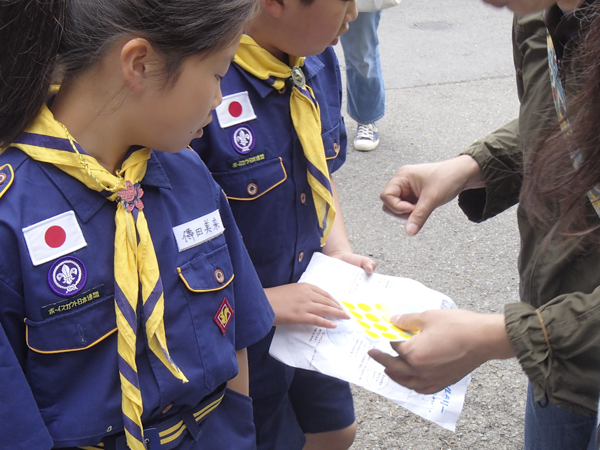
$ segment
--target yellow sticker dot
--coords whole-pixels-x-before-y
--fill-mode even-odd
[[[342,301],[341,303],[349,309],[352,310],[356,309],[355,305],[352,304],[348,302]]]
[[[389,329],[389,328],[380,324],[374,324],[373,326],[377,329],[383,331],[388,331]]]
[[[396,340],[400,337],[397,335],[392,333],[386,332],[382,333],[382,335],[388,339],[395,340]]]
[[[373,308],[369,305],[363,303],[359,303],[357,306],[364,311],[369,312],[373,310]]]
[[[357,320],[357,321],[362,327],[366,329],[370,329],[372,327],[369,324],[361,320]]]
[[[364,316],[373,322],[378,322],[381,320],[377,316],[373,314],[368,313]]]
[[[384,315],[383,314],[382,319],[385,321],[389,323],[391,323],[391,316],[389,315]]]
[[[389,305],[383,304],[376,304],[375,306],[379,311],[384,312],[389,312],[391,309]]]
[[[365,333],[369,336],[375,339],[379,339],[380,336],[376,333],[371,331],[365,330]]]
[[[350,311],[350,315],[351,313],[355,318],[359,319],[363,319],[363,316],[360,314],[353,311]]]

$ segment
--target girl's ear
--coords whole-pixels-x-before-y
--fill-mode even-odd
[[[279,18],[281,17],[287,4],[288,0],[261,0],[261,5],[262,9],[266,11],[274,17]]]
[[[120,53],[120,61],[123,78],[126,85],[133,91],[140,91],[147,85],[148,75],[152,66],[156,64],[156,53],[147,40],[142,38],[135,38],[126,42],[123,46]]]

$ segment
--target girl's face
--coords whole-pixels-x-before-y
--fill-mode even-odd
[[[202,136],[202,128],[212,122],[211,110],[215,109],[222,101],[220,81],[227,71],[237,49],[240,40],[236,40],[233,44],[218,52],[208,55],[200,55],[187,58],[182,65],[178,79],[172,87],[161,87],[162,80],[157,79],[154,86],[145,97],[140,113],[143,117],[144,139],[144,145],[160,151],[177,152],[187,147],[192,139]]]

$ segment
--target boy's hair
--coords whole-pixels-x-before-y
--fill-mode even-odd
[[[183,59],[190,56],[219,51],[234,42],[246,22],[256,10],[257,0],[5,0],[0,9],[0,62],[0,148],[9,144],[35,118],[47,94],[53,73],[60,69],[64,83],[87,70],[101,60],[118,40],[127,36],[145,38],[164,58],[165,85],[176,82]]]

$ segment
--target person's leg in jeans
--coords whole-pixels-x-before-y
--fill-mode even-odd
[[[346,62],[347,98],[347,110],[350,117],[358,122],[359,126],[373,124],[385,115],[385,91],[379,52],[377,31],[381,15],[381,11],[359,13],[357,19],[349,24],[349,31],[340,37]]]
[[[550,403],[544,409],[535,402],[531,384],[529,384],[527,398],[525,421],[524,450],[586,450],[590,448],[595,448],[593,444],[595,433],[596,418],[573,413]]]

